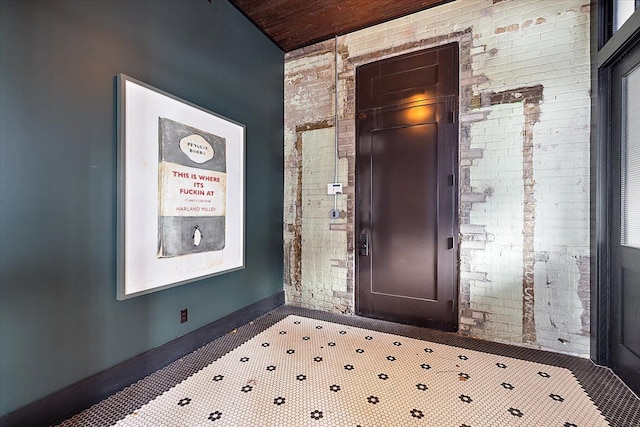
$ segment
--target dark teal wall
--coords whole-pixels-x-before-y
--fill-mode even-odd
[[[225,0],[122,1],[0,0],[0,416],[282,290],[283,108],[283,53]],[[115,80],[121,72],[246,125],[246,269],[120,302],[115,300],[116,180]],[[189,323],[179,324],[180,309],[189,308]]]

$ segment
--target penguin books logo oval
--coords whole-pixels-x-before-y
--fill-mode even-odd
[[[193,134],[180,139],[180,149],[194,162],[200,164],[212,159],[214,156],[214,150],[210,143],[201,136],[196,134]]]

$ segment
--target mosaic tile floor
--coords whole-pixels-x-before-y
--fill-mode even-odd
[[[62,424],[66,427],[94,425],[145,426],[450,426],[458,427],[503,426],[559,426],[563,427],[640,426],[640,402],[632,395],[624,413],[606,417],[593,402],[571,370],[557,365],[524,360],[516,354],[489,353],[437,341],[470,340],[453,334],[429,332],[435,339],[429,342],[412,336],[429,330],[367,319],[347,318],[356,321],[336,323],[328,321],[348,319],[329,315],[312,318],[281,310],[279,315],[243,327],[240,335],[229,334],[160,371]],[[216,345],[232,351],[207,360],[203,353],[215,351]],[[229,348],[226,342],[246,338],[243,342]],[[375,329],[363,329],[359,324],[379,326]],[[538,352],[545,357],[550,353]]]

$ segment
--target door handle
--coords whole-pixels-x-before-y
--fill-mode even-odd
[[[360,240],[359,255],[364,256],[369,256],[369,237],[368,233],[362,233]]]

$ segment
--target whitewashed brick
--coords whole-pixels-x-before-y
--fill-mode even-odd
[[[524,159],[522,148],[526,112],[523,103],[488,105],[473,109],[467,104],[460,104],[460,122],[470,134],[470,151],[461,153],[461,167],[467,167],[471,183],[461,198],[469,222],[461,225],[461,290],[469,296],[470,317],[460,317],[461,329],[472,335],[501,342],[522,343],[523,226],[525,221],[524,194],[526,182],[533,183],[531,214],[535,216],[533,242],[536,258],[534,266],[535,311],[537,342],[526,344],[581,355],[589,354],[588,325],[582,324],[588,302],[578,298],[578,289],[588,280],[589,230],[589,166],[590,89],[589,12],[581,9],[584,0],[549,1],[545,0],[517,1],[465,0],[450,3],[339,37],[339,43],[347,54],[339,61],[339,116],[351,119],[349,128],[339,127],[342,162],[339,175],[345,185],[353,170],[355,140],[353,80],[355,65],[349,60],[376,52],[470,28],[473,42],[470,47],[471,69],[461,72],[461,85],[470,88],[473,95],[495,93],[538,84],[544,88],[537,121],[533,126],[533,157]],[[332,310],[343,303],[353,308],[353,300],[333,296],[333,291],[346,292],[354,266],[345,231],[328,231],[328,212],[334,201],[322,192],[332,176],[334,149],[329,129],[303,132],[303,178],[298,178],[295,126],[326,121],[330,127],[333,120],[333,53],[326,52],[298,57],[288,53],[285,68],[285,224],[302,223],[302,291],[286,286],[287,299],[310,307]],[[296,217],[297,189],[302,188],[302,218]],[[285,244],[290,243],[295,233],[284,229]],[[339,199],[340,209],[347,213],[346,195]],[[349,268],[337,267],[335,260],[349,261]],[[353,229],[353,218],[339,220]],[[327,132],[322,142],[314,139]],[[570,341],[566,344],[559,343],[558,337]]]

